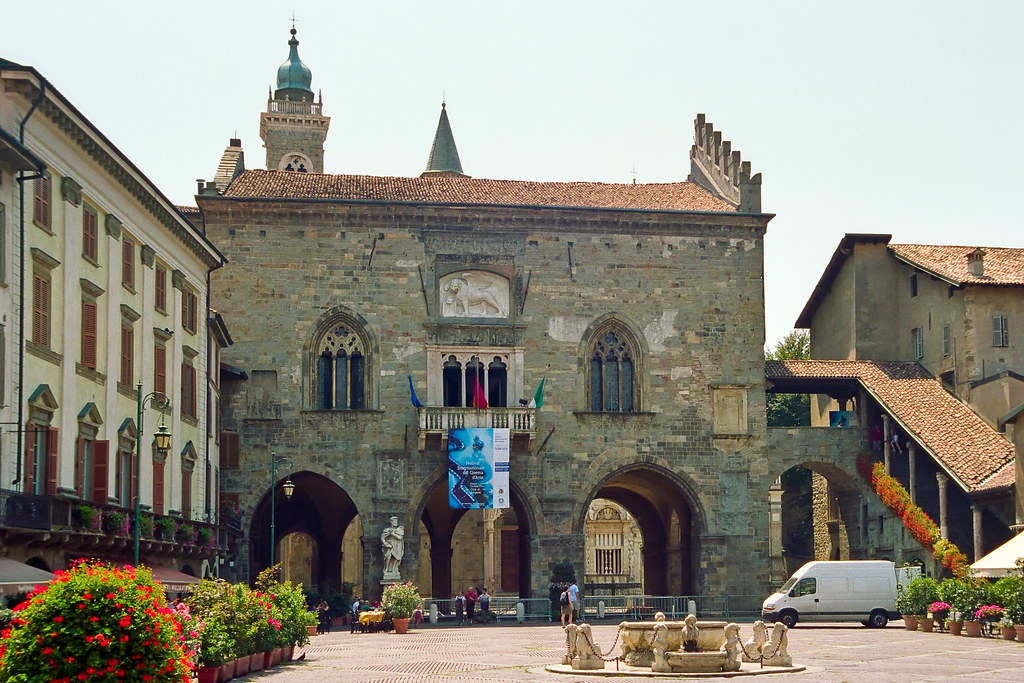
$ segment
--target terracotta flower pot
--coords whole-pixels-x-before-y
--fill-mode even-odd
[[[952,635],[957,636],[961,635],[963,625],[963,621],[947,621],[946,623],[949,629],[949,633]]]
[[[965,620],[964,625],[964,635],[968,637],[981,637],[982,622],[978,620]]]
[[[1014,627],[1016,634],[1016,641],[1024,643],[1024,625],[1016,624]]]
[[[409,622],[410,624],[411,619],[407,618],[404,619],[400,618],[393,618],[393,622],[395,629],[396,634],[404,634],[408,632]]]
[[[309,636],[313,636],[317,635],[317,629],[316,625],[307,625],[307,631]]]
[[[931,617],[923,617],[919,619],[922,632],[933,632],[934,628],[934,619]]]
[[[1001,637],[1005,640],[1012,641],[1016,639],[1017,633],[1014,626],[1002,626],[1001,629]]]
[[[221,668],[221,681],[224,683],[233,679],[235,675],[235,660],[231,660],[224,663]]]
[[[249,671],[254,672],[262,670],[265,656],[265,652],[258,652],[251,655],[249,661]]]
[[[918,617],[915,615],[902,615],[906,630],[912,631],[916,631],[918,626]]]
[[[240,677],[249,673],[249,665],[250,659],[249,655],[245,655],[235,659],[235,677]]]
[[[221,667],[203,666],[197,670],[198,683],[219,683],[221,670]]]
[[[267,670],[271,669],[274,665],[274,651],[265,651],[263,661],[262,663],[263,669]]]
[[[294,643],[285,648],[284,654],[284,661],[292,661],[294,654],[295,645]]]

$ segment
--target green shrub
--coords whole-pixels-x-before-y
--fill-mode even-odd
[[[927,577],[919,577],[912,580],[904,590],[898,592],[897,603],[897,609],[902,614],[924,616],[928,611],[930,605],[939,599],[938,583],[933,578]]]
[[[953,609],[949,617],[953,620],[958,613],[960,619],[972,619],[976,611],[985,601],[985,594],[984,583],[978,579],[973,577],[962,579],[945,579],[939,585],[939,595],[940,599],[950,604]]]

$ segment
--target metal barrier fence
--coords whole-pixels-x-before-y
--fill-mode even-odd
[[[690,600],[694,601],[697,615],[703,619],[759,617],[764,595],[745,595],[699,596],[599,596],[583,598],[579,621],[652,621],[656,612],[662,612],[669,620],[681,620],[688,614]],[[508,596],[491,596],[488,620],[509,623],[517,620],[517,603],[523,603],[525,619],[541,619],[551,622],[553,606],[556,617],[559,609],[547,598],[520,598]],[[425,599],[425,619],[429,616],[431,605],[437,605],[438,623],[451,624],[455,623],[454,599]],[[478,601],[474,616],[478,622],[482,618]]]
[[[491,596],[487,619],[499,622],[514,622],[517,618],[517,603],[524,603],[524,619],[542,619],[550,621],[551,617],[550,611],[551,603],[547,598],[521,598],[509,596]],[[424,601],[425,617],[429,616],[431,605],[437,605],[438,622],[450,624],[455,623],[455,601],[453,597],[448,599],[428,599]],[[474,616],[478,620],[482,619],[479,602],[477,602]]]
[[[663,612],[668,620],[683,619],[688,614],[690,600],[695,603],[697,617],[706,618],[720,617],[724,618],[760,616],[763,595],[678,596],[637,596],[605,596],[583,597],[580,620],[608,620],[617,621],[624,620],[637,621],[652,620],[657,612]]]

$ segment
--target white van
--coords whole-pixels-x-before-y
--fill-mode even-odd
[[[895,604],[898,586],[904,586],[912,579],[920,575],[920,568],[906,566],[897,571],[892,561],[814,561],[806,564],[793,574],[779,590],[764,601],[762,607],[762,619],[772,622],[780,621],[790,628],[800,621],[858,621],[869,627],[885,627],[889,619],[899,617]]]

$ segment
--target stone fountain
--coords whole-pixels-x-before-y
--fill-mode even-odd
[[[698,673],[709,674],[733,672],[762,673],[803,670],[804,667],[794,667],[787,651],[788,643],[785,626],[779,622],[770,629],[761,621],[754,622],[753,637],[745,644],[741,642],[738,624],[721,621],[698,621],[696,616],[691,614],[681,621],[667,621],[663,613],[658,612],[652,621],[620,622],[618,636],[621,640],[621,650],[616,667],[621,663],[630,668],[649,669],[649,674],[669,676]],[[568,625],[566,632],[567,654],[562,657],[562,666],[548,667],[553,672],[599,672],[604,670],[606,662],[617,660],[604,654],[594,642],[590,624]],[[758,663],[760,667],[743,669],[743,662]]]

